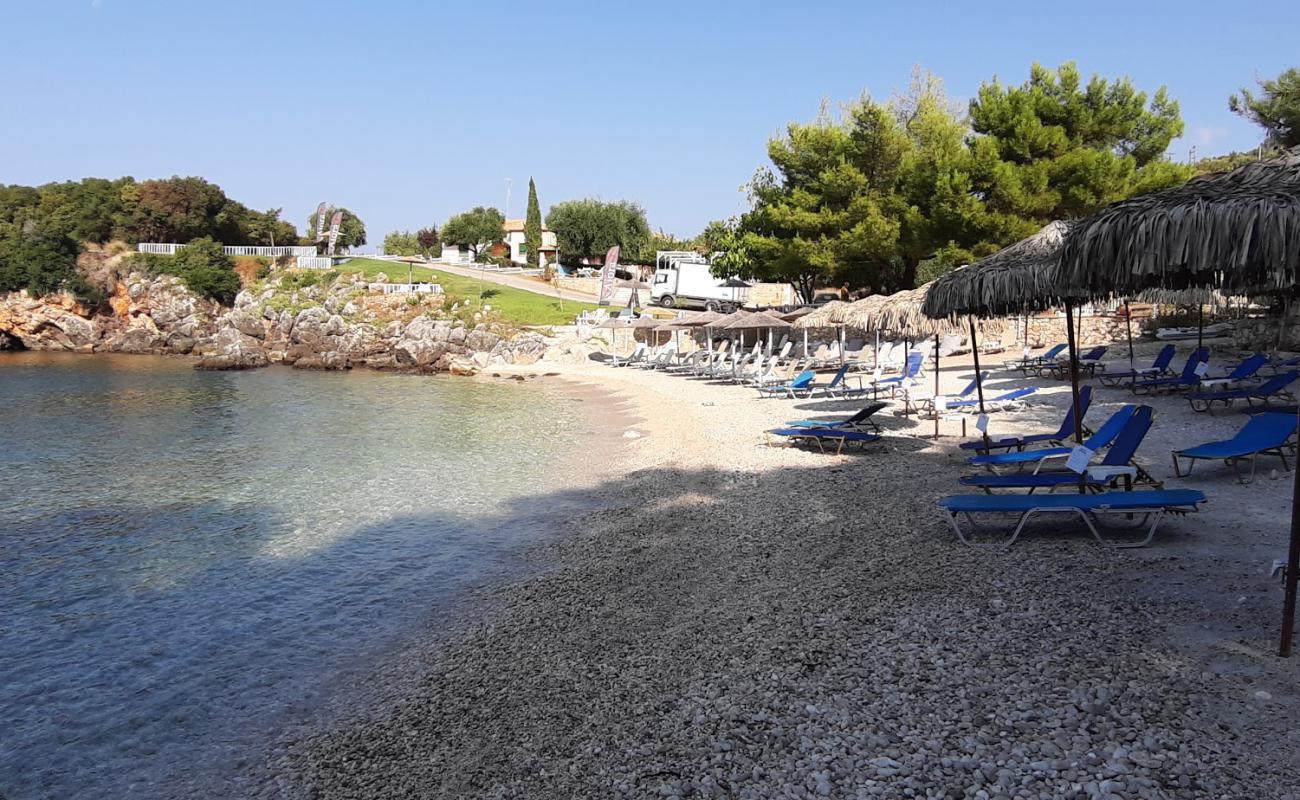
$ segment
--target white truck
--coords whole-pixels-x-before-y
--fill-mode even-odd
[[[734,279],[721,279],[714,276],[708,259],[692,251],[659,251],[656,255],[656,268],[651,284],[651,302],[666,308],[703,308],[707,310],[729,313],[744,304],[748,291],[748,284]]]

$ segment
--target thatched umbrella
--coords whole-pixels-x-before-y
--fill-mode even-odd
[[[923,340],[931,336],[935,337],[934,358],[934,394],[937,399],[940,389],[940,351],[938,335],[953,330],[956,324],[953,320],[931,318],[922,313],[924,302],[933,286],[933,281],[913,289],[899,291],[873,303],[870,298],[860,303],[861,321],[878,330],[889,330],[904,337],[910,350],[911,342]],[[934,421],[934,438],[939,438],[939,414],[936,406]],[[978,362],[976,362],[976,378],[978,383],[979,375]]]
[[[1230,294],[1293,294],[1300,286],[1300,146],[1276,156],[1228,172],[1198,177],[1183,185],[1113,204],[1079,223],[1064,246],[1057,276],[1069,285],[1093,293],[1135,294],[1147,288],[1217,287]],[[1286,590],[1279,653],[1290,656],[1300,573],[1300,471],[1297,467],[1294,478],[1290,544],[1286,569]]]
[[[625,329],[628,327],[628,319],[616,316],[610,316],[595,327],[599,329],[608,329],[612,330]],[[611,344],[611,349],[616,350],[616,344],[617,334],[611,334],[614,340]]]
[[[711,326],[716,330],[725,330],[733,323],[741,320],[754,313],[743,309],[739,309],[729,314],[723,315],[714,320]],[[745,346],[744,345],[743,329],[741,332],[741,347]]]
[[[768,353],[772,349],[773,331],[777,329],[788,329],[792,327],[791,323],[765,311],[750,314],[728,325],[727,330],[742,330],[766,329],[768,333]]]
[[[807,354],[807,330],[814,329],[837,328],[837,338],[840,344],[840,359],[843,364],[843,354],[845,315],[851,304],[838,300],[833,300],[818,308],[814,311],[796,320],[794,324],[795,328],[805,331],[804,340],[804,349]]]
[[[788,322],[792,323],[800,318],[815,312],[817,310],[810,306],[802,306],[788,313],[780,314],[781,318]]]
[[[706,311],[679,319],[678,324],[688,327],[705,327],[706,349],[711,360],[713,354],[712,343],[712,330],[716,322],[724,316],[716,311]]]
[[[1057,281],[1056,275],[1062,249],[1072,234],[1073,223],[1057,221],[1049,224],[1033,235],[972,264],[956,269],[937,279],[927,297],[922,311],[929,317],[939,318],[965,315],[969,317],[978,375],[978,344],[974,340],[975,333],[974,318],[1041,311],[1061,304],[1065,309],[1076,442],[1083,441],[1081,414],[1077,413],[1080,405],[1076,339],[1072,307],[1092,294]],[[981,414],[984,402],[982,387],[978,387]]]

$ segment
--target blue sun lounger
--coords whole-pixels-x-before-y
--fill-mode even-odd
[[[972,456],[968,462],[974,466],[987,466],[990,470],[1000,466],[1023,466],[1029,464],[1037,465],[1035,471],[1039,471],[1042,461],[1047,458],[1067,458],[1074,448],[1063,446],[1033,450]],[[1093,435],[1083,442],[1083,446],[1096,451],[1108,446],[1114,441],[1128,420],[1139,407],[1127,404],[1114,413]]]
[[[938,503],[960,540],[967,545],[973,544],[958,522],[958,516],[965,516],[973,532],[982,529],[975,521],[975,516],[991,514],[1018,514],[1018,520],[1010,536],[1003,544],[1007,548],[1017,539],[1030,519],[1036,514],[1065,513],[1076,515],[1081,518],[1095,539],[1103,545],[1114,547],[1137,547],[1146,545],[1153,539],[1158,525],[1165,514],[1195,512],[1207,499],[1202,491],[1184,489],[1163,490],[1115,491],[1094,494],[1006,495],[957,495],[941,498]],[[1102,537],[1095,523],[1103,514],[1141,515],[1150,522],[1144,538],[1134,541],[1111,541]]]
[[[1181,391],[1186,389],[1193,388],[1199,384],[1199,377],[1196,373],[1199,364],[1208,360],[1208,349],[1203,347],[1194,351],[1189,356],[1180,375],[1171,377],[1162,377],[1136,381],[1130,384],[1130,389],[1136,394],[1152,394],[1158,391]]]
[[[1077,362],[1080,374],[1091,374],[1095,371],[1108,349],[1106,346],[1097,346],[1079,355]],[[1058,379],[1069,378],[1069,359],[1065,358],[1052,363],[1043,365],[1039,369],[1039,375],[1045,377],[1050,373],[1051,377]]]
[[[796,375],[790,382],[772,385],[760,385],[756,387],[761,397],[768,397],[785,396],[791,398],[797,398],[801,392],[806,396],[811,393],[811,388],[816,376],[815,372],[811,370],[806,370]]]
[[[924,360],[924,353],[917,351],[911,351],[907,356],[904,369],[901,374],[881,379],[865,385],[853,391],[855,393],[862,393],[871,392],[873,397],[878,396],[879,392],[888,389],[892,399],[897,389],[902,387],[904,381],[916,380],[922,371]]]
[[[1103,386],[1114,387],[1126,382],[1164,376],[1168,371],[1176,351],[1175,345],[1166,344],[1161,349],[1149,367],[1139,367],[1122,372],[1112,373],[1104,370],[1097,376]]]
[[[1026,387],[1012,390],[991,398],[986,398],[984,402],[986,411],[998,411],[1003,410],[1008,406],[1015,404],[1037,391],[1037,387]],[[979,405],[979,398],[966,398],[947,402],[946,411],[956,411],[978,409]]]
[[[946,408],[953,408],[956,403],[969,398],[977,389],[980,384],[988,380],[989,371],[981,371],[978,375],[970,380],[968,384],[955,394],[947,396],[948,400]],[[925,396],[916,399],[915,406],[918,410],[933,412],[934,396]]]
[[[1248,405],[1253,405],[1257,400],[1267,406],[1270,400],[1276,397],[1293,398],[1288,386],[1300,378],[1300,372],[1293,371],[1275,376],[1254,387],[1245,387],[1233,389],[1189,393],[1186,397],[1193,411],[1199,412],[1211,410],[1216,402],[1223,403],[1225,407],[1230,407],[1235,400],[1245,400]]]
[[[1035,370],[1043,364],[1052,362],[1060,356],[1067,348],[1067,344],[1061,343],[1054,346],[1041,355],[1036,357],[1028,356],[1006,362],[1004,366],[1009,369],[1019,369],[1027,377]]]
[[[977,487],[991,494],[994,489],[1028,489],[1031,494],[1037,489],[1078,488],[1082,484],[1088,489],[1099,491],[1123,477],[1126,489],[1137,483],[1161,489],[1163,485],[1133,460],[1153,421],[1153,408],[1141,405],[1128,419],[1099,464],[1081,475],[1072,471],[1060,471],[1003,475],[981,474],[966,476],[959,480],[962,485]]]
[[[842,430],[860,430],[868,427],[876,432],[880,431],[879,425],[871,418],[877,413],[889,405],[881,400],[869,404],[848,418],[841,420],[808,419],[789,421],[785,423],[785,428],[799,428],[803,429],[816,428]]]
[[[1042,444],[1059,445],[1074,435],[1074,413],[1072,403],[1060,427],[1056,432],[995,439],[990,438],[987,442],[982,438],[961,443],[960,448],[986,454],[996,450],[1024,450],[1026,446],[1033,444]],[[1083,386],[1080,390],[1080,410],[1085,416],[1090,405],[1092,394],[1092,386]],[[1085,434],[1092,433],[1085,428]]]
[[[1261,455],[1273,455],[1280,459],[1284,469],[1289,469],[1286,458],[1286,450],[1295,451],[1295,446],[1290,441],[1297,431],[1297,418],[1294,414],[1264,413],[1252,417],[1232,439],[1208,443],[1172,452],[1175,473],[1179,477],[1189,477],[1197,459],[1220,460],[1233,467],[1239,483],[1250,483],[1255,477],[1257,457]],[[1248,475],[1243,473],[1239,467],[1240,462],[1249,462],[1250,468]],[[1187,459],[1186,472],[1182,471],[1181,459]]]
[[[822,392],[825,396],[832,396],[838,391],[847,395],[847,387],[842,386],[846,376],[852,365],[847,364],[840,367],[829,382],[825,384],[818,384],[814,383],[809,386],[810,392],[809,396],[812,397],[818,392]]]
[[[768,430],[769,434],[784,437],[793,444],[815,443],[821,452],[826,452],[825,444],[829,442],[836,445],[835,454],[841,454],[849,443],[856,443],[860,449],[869,443],[877,441],[883,438],[878,434],[846,429],[816,428],[779,428]]]

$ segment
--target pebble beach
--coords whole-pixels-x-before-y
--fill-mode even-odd
[[[938,441],[922,439],[933,423],[883,412],[884,440],[845,456],[770,445],[763,431],[787,419],[850,413],[862,404],[824,399],[760,400],[753,390],[644,370],[586,364],[525,367],[498,376],[562,382],[604,421],[604,443],[579,481],[539,480],[538,496],[595,498],[594,508],[561,520],[563,531],[530,551],[520,576],[478,590],[474,602],[485,610],[444,638],[406,650],[368,683],[369,700],[324,727],[286,737],[249,793],[266,797],[358,798],[859,797],[1011,798],[1300,798],[1300,661],[1275,657],[1282,587],[1267,571],[1285,547],[1291,483],[1289,473],[1268,473],[1247,487],[1215,468],[1175,485],[1204,489],[1211,499],[1200,514],[1165,521],[1151,547],[1117,552],[1050,517],[1009,549],[962,546],[934,505],[968,471],[957,422],[944,421]],[[1193,416],[1180,398],[1154,399],[1157,422],[1138,456],[1159,477],[1170,478],[1169,449],[1232,434],[1243,418],[1232,412]],[[1027,409],[994,417],[999,435],[1056,427],[1069,396],[1061,382],[1034,380],[1041,390]],[[944,361],[941,377],[947,392],[972,374],[968,356]],[[1119,407],[1127,392],[1099,389],[1096,408]],[[1019,382],[995,368],[993,383]]]

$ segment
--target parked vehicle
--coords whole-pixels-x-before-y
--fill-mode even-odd
[[[666,308],[703,308],[707,310],[729,313],[745,303],[749,286],[742,281],[717,278],[712,274],[710,260],[692,251],[661,251],[656,254],[656,268],[651,283],[651,302]]]

